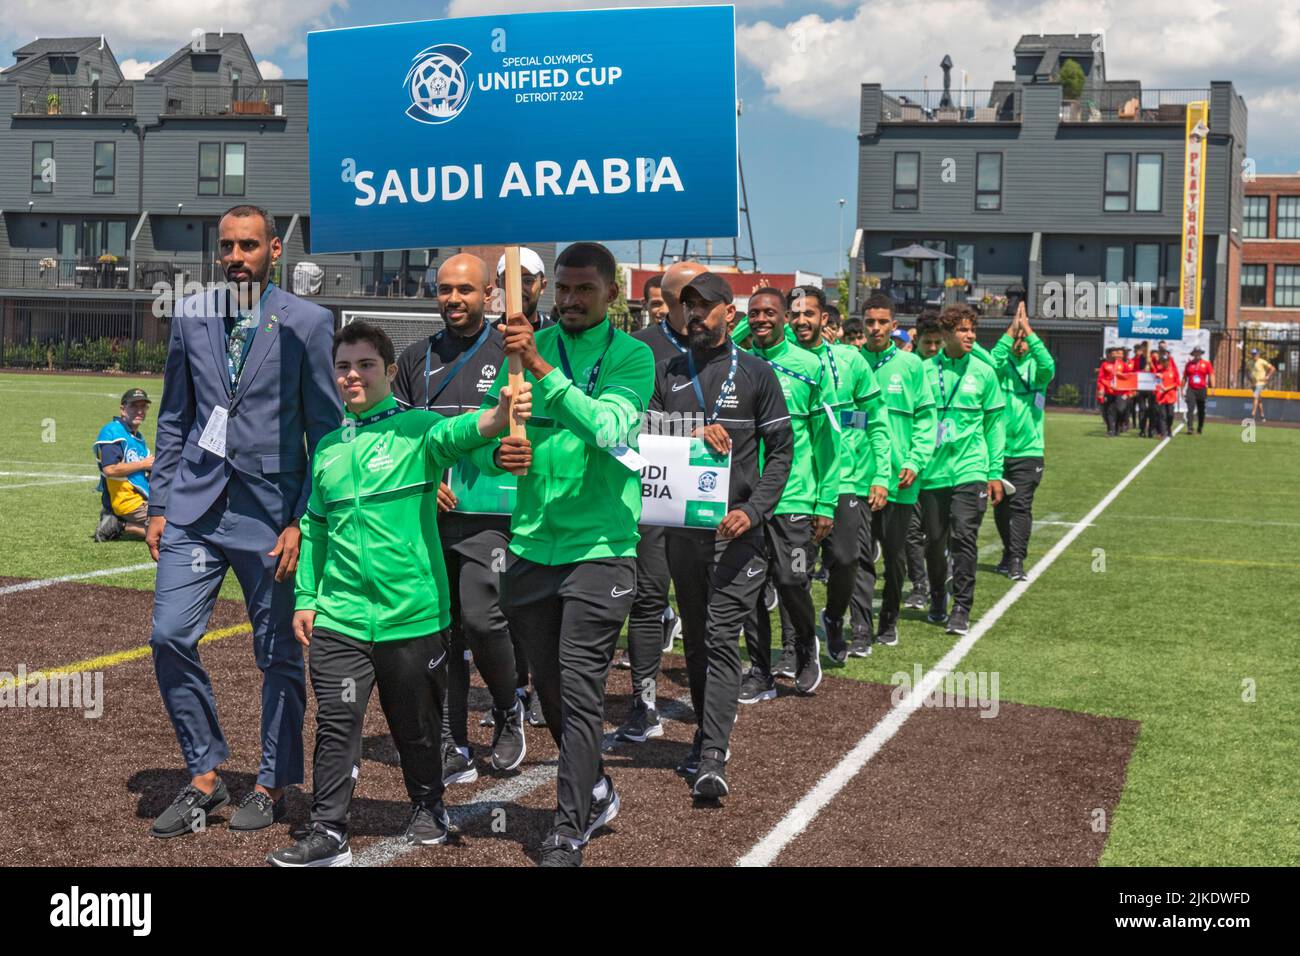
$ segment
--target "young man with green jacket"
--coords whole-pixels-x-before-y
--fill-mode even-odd
[[[618,295],[615,258],[604,246],[575,242],[556,257],[554,325],[537,332],[514,317],[504,328],[506,356],[518,356],[534,387],[535,417],[531,420],[532,467],[519,479],[509,554],[501,585],[502,608],[526,650],[543,714],[560,751],[554,824],[539,850],[543,866],[578,866],[588,837],[618,813],[618,798],[601,760],[605,683],[621,627],[632,606],[641,501],[640,465],[634,442],[654,385],[654,363],[651,348],[612,327],[606,312]],[[479,450],[472,458],[486,474],[502,471],[516,439],[506,438],[498,447]],[[504,367],[486,398],[490,404],[507,378]]]
[[[305,647],[310,646],[310,674],[318,708],[310,830],[296,845],[269,854],[268,862],[283,867],[348,865],[352,857],[347,842],[348,812],[360,765],[363,721],[370,693],[376,686],[397,749],[413,810],[405,835],[412,844],[433,845],[447,840],[448,822],[442,799],[440,744],[450,599],[437,522],[437,491],[443,470],[508,426],[509,404],[452,418],[421,410],[403,412],[389,389],[397,370],[392,342],[381,329],[359,322],[344,327],[333,340],[335,378],[346,409],[344,426],[322,437],[313,460],[312,486],[302,524],[302,541],[295,585],[294,636]],[[522,387],[513,414],[522,422],[530,412],[529,387]],[[513,467],[528,464],[525,447]]]
[[[926,561],[930,584],[931,605],[927,620],[937,624],[947,623],[948,634],[966,635],[974,597],[979,528],[990,497],[995,505],[1003,498],[1001,482],[1005,434],[1003,416],[1005,401],[996,373],[985,362],[972,359],[978,318],[967,305],[949,305],[940,313],[938,327],[928,326],[920,331],[924,339],[942,335],[943,347],[926,365],[937,408],[935,454],[921,478],[921,502],[926,535]],[[951,554],[953,607],[948,614],[946,581]]]
[[[794,458],[789,478],[772,519],[764,527],[769,554],[769,572],[792,626],[795,656],[795,689],[800,694],[811,694],[821,682],[820,647],[815,628],[810,576],[816,547],[831,531],[840,485],[839,432],[827,407],[830,388],[817,357],[791,343],[786,334],[786,301],[778,290],[768,287],[751,293],[748,318],[755,348],[753,353],[770,365],[784,394],[794,435]],[[752,703],[775,698],[771,661],[771,632],[769,612],[760,600],[744,630],[751,667],[742,683],[740,703]]]
[[[883,510],[873,514],[874,538],[882,543],[885,583],[876,642],[890,647],[898,643],[897,624],[902,603],[902,586],[908,575],[908,531],[918,509],[917,500],[921,489],[918,477],[924,473],[934,453],[936,416],[934,400],[923,360],[912,352],[900,349],[892,333],[897,329],[892,297],[878,292],[869,297],[864,307],[867,340],[861,353],[873,371],[885,402],[891,437],[891,464],[888,503]],[[870,647],[863,648],[855,641],[849,654],[866,657]],[[874,562],[871,566],[870,581],[874,592]]]
[[[788,298],[788,316],[799,346],[817,357],[821,363],[827,401],[840,433],[840,475],[834,525],[825,554],[827,603],[820,615],[831,661],[844,663],[850,648],[843,635],[844,616],[852,604],[855,644],[869,649],[873,630],[872,597],[875,545],[872,516],[886,505],[891,465],[889,425],[883,399],[874,374],[858,350],[823,339],[827,309],[823,290],[813,287],[793,289]]]
[[[1045,345],[1030,327],[1022,304],[1021,311],[991,351],[978,350],[976,354],[990,363],[997,373],[1006,403],[1005,422],[1006,440],[1002,474],[1005,496],[995,507],[995,519],[1003,547],[1002,558],[996,570],[1015,580],[1025,580],[1024,564],[1032,528],[1032,502],[1044,471],[1044,415],[1047,388],[1055,374],[1055,362]]]

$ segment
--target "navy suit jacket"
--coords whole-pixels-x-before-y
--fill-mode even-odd
[[[251,489],[279,531],[303,514],[310,489],[310,456],[322,436],[341,426],[342,408],[332,373],[333,316],[328,310],[272,286],[263,303],[260,322],[245,360],[237,392],[232,396],[226,354],[225,312],[221,293],[212,291],[182,300],[174,314],[157,425],[149,511],[179,525],[192,524],[212,506],[235,473]],[[228,408],[225,458],[198,446],[199,439],[215,405]]]

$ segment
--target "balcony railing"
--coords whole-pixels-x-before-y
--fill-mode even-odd
[[[1200,100],[1209,101],[1211,92],[1206,89],[1142,89],[1120,87],[1093,91],[1084,91],[1078,99],[1063,101],[1061,119],[1063,123],[1114,122],[1160,123],[1185,123],[1187,104]]]
[[[222,86],[166,86],[163,115],[182,116],[282,116],[284,109],[284,84],[267,83],[254,85]]]
[[[946,99],[942,90],[917,90],[885,91],[882,104],[882,121],[889,122],[983,123],[1016,121],[1020,120],[1018,99],[1014,90],[968,90],[951,92]]]
[[[134,87],[125,83],[115,87],[105,87],[100,85],[80,86],[19,86],[18,114],[26,116],[130,115],[134,113]]]

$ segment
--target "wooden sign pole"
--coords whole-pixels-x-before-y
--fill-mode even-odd
[[[519,245],[506,245],[505,250],[505,310],[508,324],[510,316],[522,312],[522,301],[520,251]],[[523,382],[523,370],[520,358],[514,354],[508,357],[508,384],[513,394],[517,394]],[[510,437],[526,437],[526,429],[523,423],[516,422],[512,416],[510,422]]]

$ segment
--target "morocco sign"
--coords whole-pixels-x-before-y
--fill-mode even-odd
[[[736,235],[738,202],[734,7],[694,6],[519,14],[426,21],[312,32],[308,38],[311,251],[328,252],[527,242]]]
[[[1199,308],[1201,296],[1202,237],[1204,215],[1204,195],[1208,126],[1207,122],[1209,105],[1207,101],[1197,101],[1187,105],[1186,123],[1180,283],[1180,305],[1186,318],[1186,326],[1193,329],[1200,328]]]

